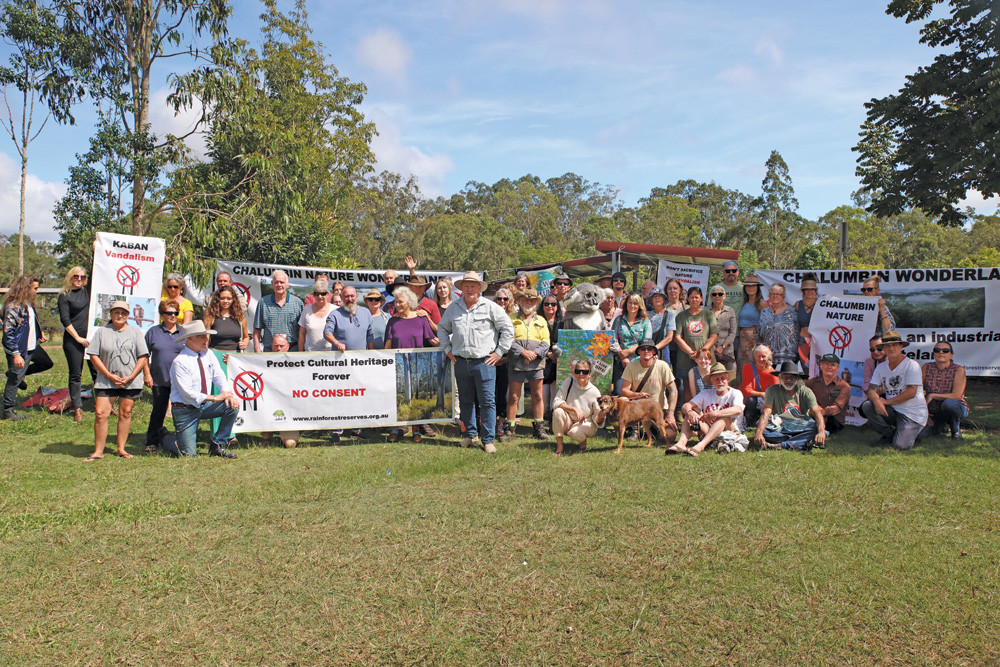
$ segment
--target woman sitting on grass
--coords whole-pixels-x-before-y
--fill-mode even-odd
[[[952,439],[961,439],[960,421],[970,413],[964,395],[966,384],[966,373],[964,367],[953,363],[953,346],[947,342],[936,342],[933,349],[934,361],[925,364],[922,368],[924,394],[928,405],[929,417],[928,422],[920,435],[920,438],[941,434],[947,429]]]
[[[563,454],[564,437],[568,436],[577,442],[581,451],[587,449],[587,439],[597,433],[597,426],[594,419],[599,412],[597,401],[601,394],[599,389],[591,383],[591,361],[584,359],[573,362],[573,376],[565,380],[559,388],[554,399],[555,407],[553,411],[553,430],[556,442],[555,456],[559,456]]]

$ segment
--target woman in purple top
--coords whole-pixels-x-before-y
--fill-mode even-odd
[[[385,349],[437,347],[439,342],[432,329],[427,318],[417,316],[418,302],[416,295],[409,287],[398,287],[393,291],[395,309],[394,316],[389,319],[385,331]],[[433,431],[427,425],[414,425],[413,430],[413,442],[421,442],[422,434],[433,435]],[[405,428],[395,427],[390,431],[389,442],[397,442],[405,433]]]

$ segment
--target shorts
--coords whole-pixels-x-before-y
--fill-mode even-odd
[[[512,366],[508,366],[508,381],[511,382],[523,383],[535,380],[544,380],[544,367],[532,370],[517,370]]]
[[[121,398],[133,400],[139,399],[142,394],[142,388],[136,389],[112,388],[94,388],[94,395],[98,397],[113,398]]]

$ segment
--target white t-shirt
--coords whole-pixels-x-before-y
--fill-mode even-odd
[[[870,383],[870,387],[881,386],[885,389],[885,398],[892,398],[902,393],[911,385],[916,385],[916,396],[901,403],[890,406],[900,413],[919,424],[926,424],[928,413],[927,405],[924,396],[922,375],[919,363],[905,356],[903,360],[895,369],[890,369],[888,360],[884,361],[875,368]]]
[[[691,399],[691,403],[697,407],[701,413],[718,411],[733,407],[739,407],[742,411],[744,404],[742,392],[730,386],[723,395],[719,397],[714,386],[701,391]],[[742,430],[742,412],[733,418],[733,425],[735,430]]]
[[[332,344],[324,338],[324,330],[328,314],[334,308],[329,305],[320,310],[319,313],[314,313],[312,305],[308,305],[303,308],[298,324],[305,328],[306,337],[304,343],[304,351],[328,351],[332,349]]]

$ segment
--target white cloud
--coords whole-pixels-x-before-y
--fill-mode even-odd
[[[150,108],[150,124],[154,133],[159,136],[163,136],[169,133],[179,137],[185,135],[193,130],[201,115],[200,108],[182,109],[179,113],[175,114],[172,106],[167,101],[169,88],[161,88],[151,93]],[[185,139],[186,145],[190,148],[195,159],[204,160],[207,154],[204,131],[199,130]],[[201,104],[197,100],[194,104]]]
[[[362,38],[355,50],[355,56],[362,65],[369,67],[401,86],[405,86],[407,82],[407,70],[413,55],[413,51],[403,38],[397,31],[386,28],[382,28]]]
[[[966,197],[958,203],[959,208],[964,209],[967,207],[971,207],[981,214],[991,214],[997,211],[1000,204],[1000,197],[994,196],[986,199],[981,193],[975,190],[970,190],[966,192]]]
[[[386,170],[402,174],[403,176],[412,175],[417,177],[420,189],[425,196],[435,197],[447,194],[444,183],[446,174],[454,169],[454,162],[446,155],[438,153],[426,153],[417,147],[403,144],[400,128],[396,121],[383,113],[377,111],[372,114],[379,132],[372,142],[372,149],[376,157],[378,170]]]
[[[46,182],[29,173],[27,180],[25,233],[35,240],[58,241],[58,233],[54,230],[53,206],[66,192],[66,186],[61,183]],[[18,162],[5,153],[0,152],[0,233],[10,236],[18,234],[20,221],[20,167]],[[29,170],[31,166],[31,155],[29,151]]]

